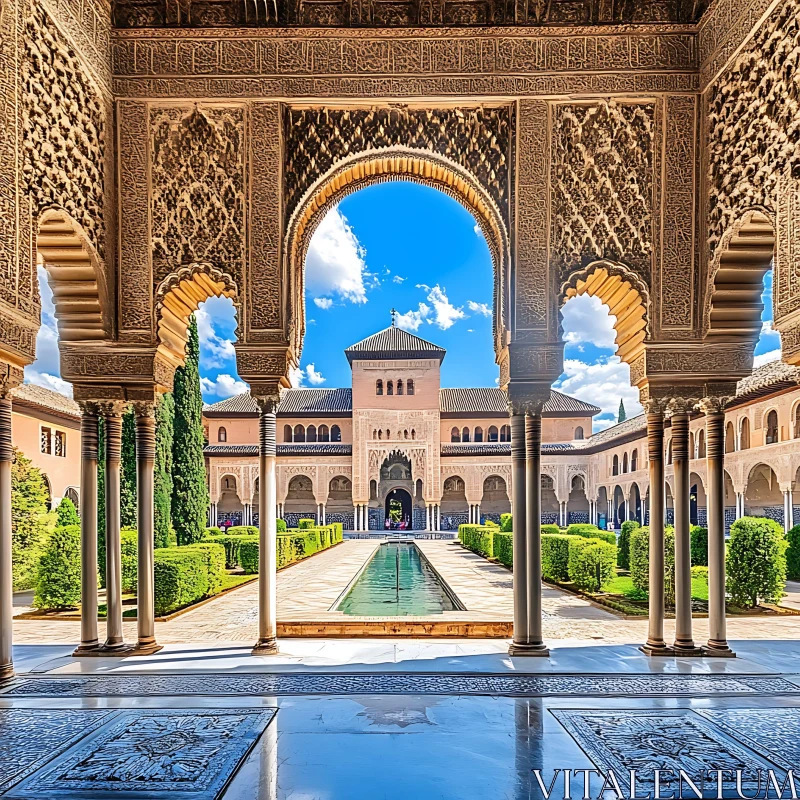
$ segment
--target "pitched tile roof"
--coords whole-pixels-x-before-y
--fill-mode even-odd
[[[12,407],[15,404],[36,406],[43,409],[76,418],[80,418],[81,414],[79,405],[72,399],[58,392],[33,384],[25,383],[15,389],[13,394]]]
[[[507,414],[508,410],[505,392],[498,388],[482,387],[484,388],[446,388],[440,390],[440,410],[443,414],[452,413],[500,413]],[[551,389],[550,399],[543,406],[543,413],[575,413],[585,415],[593,415],[599,413],[602,409]]]
[[[788,364],[779,359],[767,363],[755,369],[751,375],[741,380],[737,385],[736,402],[744,402],[754,399],[760,396],[794,386],[800,383],[800,368]]]
[[[277,415],[312,415],[329,414],[346,415],[352,413],[352,390],[347,388],[329,389],[302,388],[285,390],[281,395],[281,400],[277,410]],[[237,414],[258,414],[258,407],[254,398],[247,392],[207,406],[204,410],[214,415]]]
[[[357,359],[414,358],[437,358],[441,363],[447,351],[440,347],[400,328],[391,326],[350,346],[344,352],[350,363]]]

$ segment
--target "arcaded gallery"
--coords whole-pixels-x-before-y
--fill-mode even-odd
[[[554,0],[547,3],[438,0],[0,0],[0,798],[23,800],[453,799],[535,798],[796,798],[800,784],[800,82],[800,4],[795,0]]]

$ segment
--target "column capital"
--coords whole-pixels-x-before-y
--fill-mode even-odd
[[[668,400],[666,408],[666,414],[670,417],[680,414],[691,414],[700,401],[699,398],[687,397],[673,397]]]
[[[259,409],[260,414],[275,414],[280,401],[280,394],[271,394],[269,395],[263,395],[254,397]]]
[[[664,414],[668,405],[668,401],[662,398],[652,398],[643,400],[642,405],[646,414]]]
[[[794,491],[795,484],[793,481],[786,483],[779,483],[779,488],[782,493],[790,493]]]
[[[726,407],[732,398],[727,396],[706,396],[701,399],[699,403],[699,407],[702,412],[707,415],[709,414],[724,413]]]
[[[22,384],[24,379],[24,374],[22,369],[18,367],[4,362],[0,362],[0,399],[11,399],[14,390]]]
[[[106,419],[111,418],[121,418],[129,404],[128,401],[120,400],[101,400],[103,401],[98,401],[96,405],[101,416]]]
[[[137,419],[146,418],[155,418],[155,412],[157,404],[157,401],[149,401],[135,400],[131,405],[133,406]]]

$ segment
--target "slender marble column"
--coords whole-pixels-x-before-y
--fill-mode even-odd
[[[543,643],[542,628],[541,500],[541,456],[542,422],[541,414],[537,412],[525,415],[526,467],[526,482],[527,588],[527,630],[526,655],[548,656],[549,652]]]
[[[11,481],[11,471],[13,458],[12,437],[12,402],[10,389],[4,386],[0,392],[0,682],[13,677],[13,601],[12,544]]]
[[[436,530],[439,531],[441,530],[441,508],[438,503],[436,506]]]
[[[648,459],[650,492],[649,547],[649,626],[647,643],[640,649],[648,655],[665,655],[670,652],[664,640],[664,617],[665,613],[664,580],[665,555],[664,550],[664,461],[663,410],[652,400],[648,405],[647,412]]]
[[[120,511],[120,478],[123,402],[103,402],[101,409],[104,421],[105,443],[105,508],[106,530],[106,598],[107,602],[106,639],[104,650],[118,650],[124,648],[122,618]]]
[[[785,533],[788,533],[792,526],[793,509],[792,508],[792,489],[783,489],[784,497],[784,525]]]
[[[672,438],[672,446],[675,486],[674,511],[675,561],[675,636],[673,647],[676,655],[700,655],[700,650],[695,645],[692,634],[690,532],[690,476],[689,453],[689,404],[682,401],[673,401],[673,411],[671,416]]]
[[[734,655],[727,642],[725,597],[726,591],[724,497],[724,435],[725,417],[722,402],[709,398],[702,404],[706,415],[707,504],[709,609],[709,638],[703,655],[730,657]]]
[[[81,403],[81,476],[80,499],[81,551],[81,642],[74,654],[79,655],[88,651],[96,651],[100,645],[98,635],[98,588],[97,537],[98,501],[98,414],[96,405],[92,403]]]
[[[512,413],[510,417],[513,533],[512,543],[513,553],[513,597],[514,601],[513,620],[513,641],[508,651],[512,654],[523,653],[528,643],[528,623],[527,576],[528,560],[527,519],[525,415],[521,413]]]
[[[136,417],[137,502],[138,553],[137,592],[137,621],[138,639],[135,651],[137,655],[145,655],[157,652],[162,648],[157,644],[155,636],[154,589],[154,475],[156,448],[155,403],[138,401],[135,405]]]
[[[475,507],[475,513],[476,517],[475,518],[476,524],[480,524],[481,520],[480,504],[476,504]]]
[[[277,600],[276,593],[277,571],[277,551],[276,500],[277,496],[276,473],[276,410],[279,398],[266,397],[257,399],[260,411],[259,428],[259,617],[259,639],[252,652],[258,656],[278,653],[277,632]]]

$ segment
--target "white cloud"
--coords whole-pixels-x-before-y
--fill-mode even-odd
[[[457,321],[466,317],[462,309],[453,306],[450,302],[444,290],[437,283],[430,291],[427,297],[428,301],[433,305],[435,316],[433,322],[442,330],[447,330]]]
[[[472,329],[467,329],[467,332],[471,333],[475,331]]]
[[[322,376],[322,374],[316,370],[314,364],[308,364],[306,368],[306,374],[310,383],[313,385],[319,385],[325,382],[326,378]]]
[[[773,361],[780,360],[781,356],[781,349],[775,349],[754,357],[754,368],[757,368],[765,364]]]
[[[331,308],[333,304],[333,299],[326,297],[315,297],[314,300],[315,305],[321,309],[326,310]]]
[[[298,388],[302,386],[305,376],[305,374],[302,369],[291,367],[289,370],[289,379],[290,383],[293,388]]]
[[[603,305],[599,298],[586,295],[581,295],[567,301],[562,310],[562,325],[564,332],[563,340],[573,345],[584,342],[592,344],[599,348],[616,349],[614,325],[617,319],[608,313],[608,307]]]
[[[228,374],[220,374],[213,380],[206,377],[201,377],[200,381],[203,394],[223,399],[244,393],[248,390],[247,384],[242,381],[235,378]]]
[[[216,330],[215,323],[222,320],[226,315],[234,319],[235,312],[232,301],[228,298],[210,298],[194,313],[197,321],[202,363],[205,368],[215,369],[229,367],[235,360],[235,350],[233,344],[233,340],[220,335]]]
[[[492,309],[488,304],[484,303],[480,303],[470,300],[466,303],[468,307],[471,311],[487,317],[492,317]]]
[[[483,232],[479,224],[476,222],[473,228],[474,232],[478,238],[484,238]]]
[[[312,295],[321,296],[336,294],[352,303],[367,303],[364,279],[366,272],[365,257],[367,253],[338,207],[334,207],[326,215],[314,233],[310,243],[306,259],[306,287]],[[373,282],[376,276],[369,275]]]
[[[417,310],[410,310],[403,314],[397,314],[396,323],[398,327],[408,331],[417,331],[422,322],[429,318],[431,310],[429,306],[421,302]]]
[[[642,412],[642,408],[639,402],[638,389],[630,385],[630,370],[628,365],[621,362],[617,356],[611,356],[591,365],[575,359],[565,359],[563,376],[554,384],[554,388],[564,393],[600,407],[603,415],[613,416],[615,421],[620,399],[623,400],[628,418]],[[602,429],[602,421],[595,427]]]
[[[29,367],[25,369],[25,382],[39,386],[58,392],[72,398],[73,390],[72,385],[58,376],[46,373],[41,373]]]
[[[394,283],[401,284],[406,280],[406,278],[398,275],[395,275],[392,279]]]

